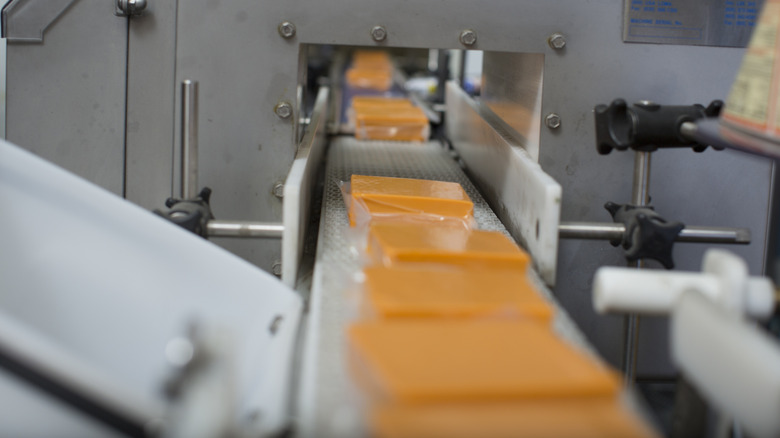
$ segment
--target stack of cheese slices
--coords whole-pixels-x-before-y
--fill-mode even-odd
[[[527,275],[530,257],[503,233],[475,229],[473,217],[473,204],[459,183],[352,175],[349,212],[351,225],[367,227],[365,282],[362,294],[361,319],[348,327],[350,369],[367,402],[367,423],[372,436],[385,438],[530,437],[653,437],[657,435],[620,402],[620,377],[593,356],[561,339],[551,328],[555,308],[534,288]]]

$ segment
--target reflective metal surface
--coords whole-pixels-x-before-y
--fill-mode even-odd
[[[508,125],[513,135],[534,160],[538,160],[539,156],[544,58],[543,54],[488,52],[483,54],[483,78],[481,100]],[[558,122],[556,128],[560,125],[561,118],[556,114]]]
[[[182,101],[181,168],[181,198],[186,199],[193,199],[197,197],[199,189],[198,184],[198,82],[189,80],[183,80],[181,88]]]
[[[624,317],[624,347],[622,369],[626,384],[630,386],[634,384],[636,376],[637,358],[639,347],[639,339],[640,319],[639,315],[633,314],[629,314]],[[649,205],[650,201],[649,191],[650,187],[651,152],[646,152],[638,151],[634,153],[634,164],[633,181],[631,199],[631,204],[635,206],[644,206]],[[637,260],[628,263],[629,267],[633,267],[640,269],[645,267],[645,260]]]
[[[447,134],[452,145],[464,163],[467,174],[472,178],[493,209],[515,239],[519,241],[531,254],[536,268],[544,281],[551,285],[555,284],[558,249],[558,226],[560,219],[561,186],[547,174],[530,156],[519,141],[505,130],[505,124],[490,108],[473,100],[455,82],[448,82],[446,100],[447,108]]]
[[[213,220],[208,222],[207,227],[207,232],[210,237],[229,237],[252,238],[281,238],[284,230],[284,225],[281,223],[265,223],[242,221],[231,221]]]
[[[113,1],[97,0],[80,0],[71,4],[46,30],[43,44],[32,44],[10,40],[7,46],[7,85],[6,138],[44,158],[119,195],[124,194],[126,93],[128,32],[126,19],[115,17]],[[20,2],[31,6],[48,5],[50,0]]]
[[[144,14],[129,21],[127,30],[130,41],[127,45],[127,61],[132,73],[127,76],[127,111],[125,129],[125,198],[147,209],[160,208],[166,198],[180,194],[180,143],[175,138],[179,133],[175,131],[179,126],[175,118],[180,105],[180,81],[176,81],[173,60],[175,56],[176,40],[175,23],[177,0],[155,0],[149,2]]]
[[[751,234],[749,229],[743,228],[713,227],[687,226],[680,233],[675,241],[680,242],[734,244],[749,244],[751,240]],[[574,222],[562,222],[559,227],[559,235],[561,239],[611,240],[621,240],[625,231],[625,225],[616,223]]]
[[[48,27],[59,18],[76,0],[12,0],[4,3],[2,10],[2,37],[14,42],[37,43],[42,43],[44,39],[44,34]]]

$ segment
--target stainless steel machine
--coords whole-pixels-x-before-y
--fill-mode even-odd
[[[182,192],[182,144],[198,142],[197,182],[214,190],[210,206],[218,220],[211,231],[213,242],[280,278],[308,299],[310,312],[317,312],[322,243],[316,238],[327,223],[319,205],[328,203],[328,172],[339,172],[336,160],[349,161],[350,141],[337,135],[342,102],[337,59],[345,48],[471,50],[484,51],[482,91],[479,97],[468,96],[455,82],[448,83],[443,108],[445,146],[456,152],[469,182],[485,201],[500,226],[531,251],[539,277],[601,356],[618,368],[624,362],[625,330],[623,318],[596,315],[591,304],[592,280],[597,267],[626,265],[623,253],[604,240],[581,239],[604,236],[581,224],[612,222],[604,202],[631,202],[635,168],[634,153],[598,154],[593,107],[616,99],[687,105],[725,98],[739,66],[752,20],[761,2],[749,2],[740,13],[717,1],[667,2],[601,0],[489,1],[288,0],[284,1],[216,0],[12,0],[3,7],[3,36],[8,39],[6,139],[146,209],[159,208],[165,199]],[[687,148],[662,150],[640,168],[649,179],[652,204],[665,218],[718,231],[716,227],[748,228],[750,244],[728,247],[747,261],[751,274],[766,274],[771,264],[770,226],[775,171],[772,162],[727,150],[696,153]],[[667,319],[647,317],[640,322],[636,379],[667,382],[677,375],[668,357]],[[704,233],[699,243],[676,242],[673,255],[678,269],[697,270],[704,251],[721,243],[745,242],[745,235]],[[198,82],[197,111],[186,104],[191,88],[181,86],[186,81]],[[309,69],[312,59],[330,59],[330,71]],[[378,153],[365,159],[393,160]],[[238,239],[233,236],[248,234],[263,238]],[[307,330],[320,321],[309,318]]]

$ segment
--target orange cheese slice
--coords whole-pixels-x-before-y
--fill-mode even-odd
[[[465,267],[453,268],[400,268],[370,267],[365,270],[365,299],[367,310],[370,314],[385,318],[414,317],[473,317],[532,318],[546,323],[553,317],[553,308],[531,285],[526,274],[516,271]]]
[[[427,140],[430,129],[429,122],[423,111],[418,107],[409,107],[407,108],[389,108],[381,110],[359,110],[355,112],[355,137],[362,140],[420,141]]]
[[[370,426],[373,436],[380,438],[470,438],[474,437],[501,438],[654,438],[659,436],[636,416],[614,399],[561,399],[543,401],[483,404],[396,405],[378,407],[371,411]]]
[[[471,230],[461,224],[453,224],[452,222],[430,223],[409,220],[404,222],[377,222],[370,224],[367,251],[377,265],[394,266],[401,263],[441,263],[459,266],[471,266],[484,268],[511,269],[524,273],[529,263],[529,256],[510,239],[501,233],[488,231]]]
[[[351,347],[353,372],[359,383],[365,386],[371,398],[399,403],[527,400],[560,397],[583,397],[614,396],[620,388],[620,380],[616,374],[589,356],[564,342],[543,325],[529,320],[495,320],[407,319],[377,322],[365,322],[352,325],[348,330],[348,339]]]
[[[469,221],[473,216],[473,204],[460,184],[448,182],[413,179],[352,175],[350,183],[351,189],[351,204],[349,210],[350,223],[354,226],[359,216],[367,216],[372,219],[393,218],[408,215],[418,215],[427,216],[433,220],[440,218],[455,218]]]
[[[356,96],[352,98],[352,106],[356,111],[363,110],[383,110],[400,108],[401,109],[410,108],[414,107],[413,103],[409,99],[405,98],[381,97],[375,96]]]
[[[352,65],[361,66],[377,66],[390,65],[391,63],[390,57],[388,53],[383,51],[370,51],[360,50],[353,53],[352,59],[353,57]]]
[[[347,84],[355,88],[368,89],[380,91],[386,91],[390,89],[392,85],[392,68],[364,68],[352,67],[346,71],[346,80]]]

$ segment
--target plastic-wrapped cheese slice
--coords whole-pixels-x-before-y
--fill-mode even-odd
[[[371,223],[369,230],[367,252],[376,265],[395,266],[408,263],[431,263],[484,268],[509,269],[524,273],[529,263],[530,257],[510,239],[499,232],[472,230],[458,223],[446,222],[434,224],[412,220],[408,221],[384,222]]]
[[[362,140],[410,141],[424,141],[428,139],[430,132],[429,122],[424,112],[418,107],[411,107],[407,108],[389,108],[383,111],[355,111],[356,122],[355,131],[355,138]]]
[[[365,269],[364,306],[367,314],[385,318],[424,317],[432,318],[443,317],[473,317],[528,318],[547,323],[553,317],[553,308],[536,290],[525,273],[512,270],[475,268],[471,267],[405,267],[399,268],[371,267]]]
[[[394,405],[377,407],[372,410],[369,421],[373,436],[377,438],[470,438],[474,437],[495,438],[651,438],[660,436],[614,398],[592,399],[565,398],[542,401],[490,403],[415,405]]]
[[[348,338],[351,349],[352,368],[358,382],[364,386],[370,399],[395,403],[499,401],[543,399],[561,397],[587,397],[614,396],[620,388],[619,376],[592,357],[561,340],[547,327],[534,321],[522,320],[481,320],[415,319],[357,323],[348,328]]]
[[[463,220],[465,224],[470,224],[473,217],[473,203],[460,185],[456,183],[413,179],[352,175],[350,183],[351,197],[349,212],[350,222],[353,226],[359,222],[367,222],[371,219],[394,218],[411,215],[425,216],[433,220],[441,218],[455,218]]]

